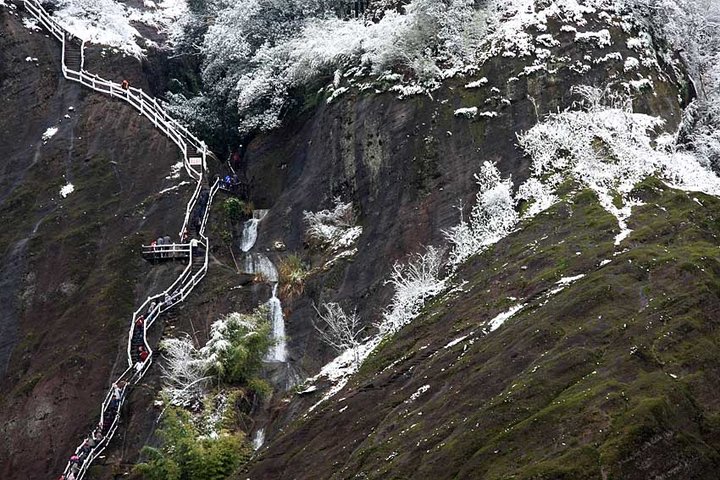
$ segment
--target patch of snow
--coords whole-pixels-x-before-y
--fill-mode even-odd
[[[50,127],[42,134],[42,138],[43,142],[47,142],[50,139],[58,132],[59,128],[57,127]]]
[[[442,348],[448,349],[456,345],[466,339],[469,335],[464,335],[466,336],[463,336],[451,341]]]
[[[551,48],[560,45],[560,42],[553,37],[552,35],[548,34],[542,34],[535,38],[537,43],[546,47]]]
[[[486,77],[482,77],[481,79],[471,82],[465,85],[465,88],[470,89],[482,87],[488,83],[488,79]]]
[[[619,52],[613,52],[607,54],[602,57],[593,60],[593,63],[596,64],[603,63],[607,62],[611,60],[622,61],[622,54]]]
[[[181,173],[180,173],[184,166],[184,161],[180,161],[175,164],[171,165],[170,169],[170,173],[169,175],[164,178],[166,179],[176,179],[180,177]]]
[[[499,314],[488,322],[488,331],[492,332],[496,330],[501,326],[516,313],[526,306],[524,304],[519,304],[512,307],[508,310],[504,312]]]
[[[187,11],[187,6],[184,0],[164,0],[157,5],[151,2],[145,6],[150,9],[143,10],[112,0],[59,0],[51,16],[74,35],[85,41],[116,48],[124,53],[138,57],[142,56],[145,50],[139,44],[154,45],[150,39],[144,38],[135,25],[142,24],[153,28],[160,33],[169,33],[172,29],[177,27],[178,21]]]
[[[24,27],[32,31],[40,31],[41,27],[38,25],[38,21],[36,19],[32,18],[25,17],[22,19],[22,23]]]
[[[589,43],[594,45],[599,48],[607,47],[612,45],[612,41],[610,33],[608,29],[603,29],[597,32],[576,32],[575,37],[575,41],[578,42]]]
[[[332,103],[335,99],[339,97],[343,94],[349,90],[349,88],[347,87],[340,87],[336,89],[335,89],[327,99],[326,102],[328,104]]]
[[[361,364],[380,343],[383,337],[380,334],[371,338],[366,342],[343,352],[330,362],[323,367],[318,375],[307,381],[312,384],[321,379],[325,379],[333,384],[331,388],[327,391],[319,401],[309,408],[310,413],[321,404],[344,388],[349,380],[350,376],[356,372]]]
[[[166,188],[158,192],[158,195],[161,195],[167,193],[171,191],[177,190],[181,187],[185,185],[188,185],[192,182],[187,181],[183,181],[178,184],[174,186]]]
[[[627,57],[624,64],[624,71],[626,72],[637,69],[640,65],[640,61],[637,58],[633,57]]]
[[[601,267],[602,267],[610,263],[611,263],[612,260],[608,259],[605,259],[601,261],[598,266]]]
[[[61,188],[60,193],[60,194],[63,198],[67,197],[70,193],[74,192],[74,186],[72,183],[68,183]]]
[[[556,284],[561,286],[565,286],[569,285],[582,278],[586,275],[584,274],[580,274],[575,276],[569,277],[564,277],[557,281]]]
[[[419,397],[430,389],[430,385],[426,384],[418,388],[406,401],[406,403],[410,403],[413,402],[419,398]]]
[[[478,113],[478,107],[465,107],[463,108],[459,108],[454,111],[454,116],[459,117],[464,117],[468,119],[472,119],[476,117]]]
[[[306,388],[297,392],[299,394],[305,394],[314,392],[318,390],[318,387],[314,385],[311,385]]]

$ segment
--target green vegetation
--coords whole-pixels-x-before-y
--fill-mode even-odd
[[[242,463],[246,462],[250,457],[252,450],[243,434],[220,431],[217,435],[202,436],[192,422],[189,413],[179,408],[169,407],[166,412],[158,435],[162,440],[163,446],[159,448],[145,446],[142,451],[146,461],[135,466],[135,472],[141,474],[146,480],[222,480],[234,473]]]
[[[235,197],[229,197],[222,204],[222,212],[226,220],[232,223],[237,222],[251,215],[254,207],[251,202],[245,202]]]
[[[217,353],[218,358],[213,367],[214,373],[219,380],[225,383],[246,386],[256,386],[260,391],[265,391],[265,386],[260,386],[263,382],[258,377],[262,364],[263,359],[274,342],[271,333],[271,327],[267,319],[268,309],[267,305],[262,305],[250,314],[244,314],[232,313],[213,325],[213,333],[221,332],[221,341],[227,345],[221,349],[215,347],[215,336],[207,343],[211,350]],[[222,326],[217,324],[222,321]]]
[[[303,293],[305,286],[305,281],[310,273],[300,256],[296,254],[290,254],[280,261],[278,270],[281,287],[281,293],[284,297],[289,299],[298,297]]]
[[[720,364],[718,323],[714,313],[720,297],[720,262],[718,252],[720,201],[702,194],[679,192],[650,177],[632,192],[646,204],[634,208],[628,223],[633,233],[616,249],[617,220],[599,207],[595,193],[569,185],[565,200],[464,265],[458,273],[464,293],[448,295],[429,303],[415,321],[376,348],[349,384],[348,409],[363,412],[366,429],[356,437],[364,443],[344,462],[348,471],[374,471],[376,478],[592,479],[611,478],[651,478],[673,470],[678,478],[703,478],[720,459],[717,453],[720,424],[717,399],[717,379],[711,366]],[[519,302],[528,304],[495,332],[483,332],[484,322]],[[558,279],[581,274],[586,276],[556,292]],[[449,340],[469,335],[474,339],[446,349]],[[340,420],[328,424],[329,408],[318,425],[340,427]],[[421,385],[430,385],[428,393],[409,400]],[[305,435],[316,435],[310,420],[301,426]],[[413,383],[403,388],[393,381],[400,376]]]

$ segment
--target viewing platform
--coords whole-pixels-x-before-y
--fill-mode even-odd
[[[185,259],[189,259],[191,255],[192,249],[200,246],[199,243],[193,247],[190,243],[172,243],[174,244],[150,245],[142,245],[142,255],[144,259],[152,263],[170,260]]]

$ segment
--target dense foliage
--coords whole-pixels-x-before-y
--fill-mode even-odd
[[[232,434],[225,432],[211,436],[201,436],[191,419],[189,413],[179,408],[169,408],[166,412],[158,435],[162,441],[162,447],[156,448],[147,446],[141,451],[147,460],[135,466],[135,471],[148,480],[222,480],[234,473],[241,463],[250,458],[251,450],[242,434]]]
[[[195,42],[184,40],[183,45],[197,43],[204,58],[202,77],[205,88],[204,95],[188,99],[181,94],[173,95],[175,113],[183,117],[201,131],[223,128],[235,120],[241,134],[276,128],[293,104],[294,92],[312,85],[342,91],[341,84],[349,78],[362,79],[370,77],[396,81],[400,78],[422,84],[433,84],[449,69],[458,68],[472,60],[477,42],[485,26],[485,14],[475,9],[471,0],[414,0],[401,9],[390,8],[372,21],[366,17],[340,18],[337,3],[318,0],[243,0],[230,4],[206,4],[201,14],[214,10],[216,21]],[[191,35],[199,35],[200,29],[190,28]],[[197,20],[188,20],[188,25],[195,25]]]
[[[166,382],[165,393],[170,397],[172,404],[189,406],[196,405],[205,392],[207,386],[212,379],[228,384],[238,385],[253,389],[266,390],[258,376],[263,360],[273,343],[270,324],[267,319],[268,312],[266,306],[261,306],[250,314],[231,313],[214,322],[210,330],[210,337],[206,345],[198,349],[189,335],[167,339],[162,342],[165,361],[163,371]]]

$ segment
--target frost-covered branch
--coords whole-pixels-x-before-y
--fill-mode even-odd
[[[196,349],[189,335],[177,338],[164,339],[161,345],[164,352],[163,357],[165,361],[161,368],[166,385],[164,391],[169,397],[172,404],[182,406],[192,406],[204,395],[208,383],[212,377],[209,373],[212,363],[200,350]]]
[[[393,333],[408,323],[418,315],[427,299],[436,295],[444,290],[446,285],[446,279],[442,278],[441,271],[443,264],[441,251],[433,246],[428,246],[424,253],[413,254],[405,264],[395,262],[390,278],[386,283],[393,285],[395,292],[388,308],[384,313],[381,321],[377,326],[382,334],[388,334]]]
[[[356,217],[352,203],[345,203],[336,197],[335,206],[332,210],[323,210],[316,212],[303,211],[303,216],[306,227],[305,235],[309,244],[334,251],[349,248],[362,233],[362,227],[356,225]]]
[[[331,302],[322,304],[323,311],[314,306],[316,312],[322,321],[321,325],[316,324],[313,320],[313,326],[325,343],[340,353],[346,350],[355,348],[360,344],[360,340],[364,327],[360,325],[360,320],[355,309],[351,314],[347,314],[338,303]]]
[[[602,92],[587,87],[578,90],[588,102],[585,110],[563,112],[549,115],[547,119],[518,137],[520,146],[531,156],[533,177],[520,189],[524,196],[533,193],[550,196],[563,180],[570,178],[591,189],[597,194],[601,205],[617,218],[621,232],[616,239],[617,244],[629,233],[625,221],[638,201],[630,197],[631,190],[641,181],[651,175],[657,175],[673,187],[712,194],[720,194],[720,180],[698,156],[676,150],[676,139],[666,134],[659,135],[664,123],[663,119],[633,112],[630,101],[611,97],[605,104]]]
[[[444,232],[446,238],[451,244],[450,265],[458,265],[508,234],[518,221],[518,215],[515,209],[515,201],[512,194],[512,182],[509,178],[505,180],[501,179],[499,170],[491,162],[484,162],[479,173],[475,175],[476,182],[479,187],[479,191],[476,196],[476,201],[471,210],[468,222],[464,218],[461,211],[460,223]]]

